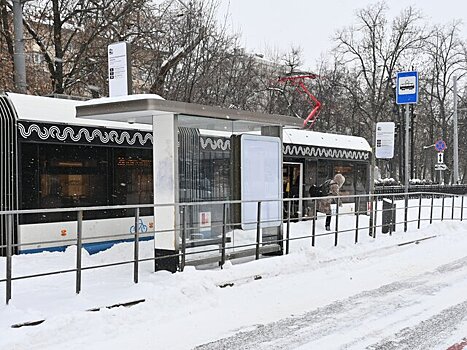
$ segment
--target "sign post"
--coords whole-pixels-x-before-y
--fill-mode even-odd
[[[438,152],[437,159],[437,164],[435,164],[435,170],[439,170],[439,174],[440,184],[444,186],[444,180],[443,171],[448,169],[447,168],[446,164],[444,164],[444,151],[447,147],[445,141],[441,139],[440,139],[435,142],[435,148]]]
[[[408,206],[409,176],[409,148],[410,150],[409,137],[410,117],[408,104],[416,104],[418,101],[418,71],[409,71],[407,72],[398,72],[396,76],[396,103],[406,105],[405,108],[405,167],[404,171],[405,189],[405,209],[404,232],[407,232]]]

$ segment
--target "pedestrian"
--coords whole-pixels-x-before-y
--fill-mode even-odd
[[[325,197],[330,196],[339,196],[339,191],[345,181],[345,177],[341,174],[336,174],[333,179],[329,179],[324,182],[320,187],[323,193],[321,194]],[[326,214],[325,227],[326,231],[330,231],[331,215],[331,203],[339,203],[340,207],[342,205],[337,198],[323,198],[318,201],[318,211]]]

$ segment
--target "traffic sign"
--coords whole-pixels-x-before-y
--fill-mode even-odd
[[[418,102],[418,71],[410,71],[408,72],[398,72],[396,76],[396,104],[413,104]]]
[[[435,145],[435,149],[439,152],[440,152],[444,151],[447,147],[445,141],[444,141],[440,139],[441,140],[436,141]]]
[[[440,164],[444,163],[444,154],[443,152],[439,152],[438,154],[437,161],[438,159],[438,164]]]
[[[435,164],[435,170],[444,171],[442,170],[447,170],[447,168],[446,164]]]

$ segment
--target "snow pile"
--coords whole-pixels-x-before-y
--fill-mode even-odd
[[[294,337],[294,347],[321,349],[339,348],[360,349],[431,317],[440,310],[465,299],[465,289],[450,287],[451,281],[441,279],[439,288],[425,285],[443,276],[441,268],[437,273],[437,267],[466,257],[467,229],[464,221],[438,221],[428,225],[429,206],[422,210],[422,230],[416,230],[417,222],[410,222],[408,232],[404,233],[401,224],[391,237],[378,231],[376,240],[369,236],[367,229],[361,229],[355,245],[355,215],[347,215],[340,218],[339,229],[349,231],[338,235],[338,246],[334,247],[335,234],[323,231],[324,217],[320,216],[317,221],[316,247],[311,248],[311,238],[292,241],[289,255],[244,262],[227,262],[223,269],[196,269],[188,266],[183,273],[153,272],[153,262],[140,263],[140,283],[132,284],[133,265],[127,265],[83,271],[82,292],[76,296],[74,292],[75,282],[73,273],[13,281],[13,298],[9,306],[0,305],[0,349],[128,349],[187,349],[219,339],[258,330],[280,320],[304,317],[310,312],[313,317],[307,323],[285,329]],[[76,247],[71,247],[64,252],[14,256],[13,276],[71,268],[75,265]],[[83,254],[83,266],[89,266],[132,259],[133,249],[132,243],[122,243],[106,251],[93,255]],[[311,220],[291,224],[291,238],[311,235]],[[461,340],[467,323],[465,318],[459,329],[452,326],[448,337],[436,341],[449,345]],[[235,231],[232,238],[236,245],[254,241],[254,232]],[[142,299],[146,301],[131,307],[103,308],[96,313],[85,310]],[[152,257],[153,242],[141,242],[141,257]],[[34,327],[11,328],[12,324],[45,319],[43,323]],[[456,279],[462,288],[467,282],[461,273],[465,264],[457,263]],[[259,349],[279,348],[280,338],[253,347]],[[410,218],[415,220],[418,215],[417,201],[411,201]],[[385,295],[385,286],[396,286],[394,300]],[[370,315],[356,314],[367,304],[377,313]],[[336,316],[326,316],[314,326],[312,320],[328,310]],[[312,327],[326,326],[325,330],[310,328],[314,335],[305,338],[308,323]],[[0,279],[5,277],[5,259],[0,259]],[[409,313],[397,310],[396,303],[414,309]],[[437,294],[441,286],[447,286],[441,302]],[[361,215],[360,227],[368,226],[368,217]],[[0,299],[6,300],[3,282],[0,286]],[[441,217],[440,206],[433,211],[435,220]],[[340,315],[339,309],[348,304],[350,308]],[[412,290],[406,281],[415,281]],[[404,214],[400,209],[398,215],[400,221]],[[434,275],[423,275],[433,269]],[[455,217],[461,216],[457,207]]]

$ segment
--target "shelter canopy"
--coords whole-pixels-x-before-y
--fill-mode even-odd
[[[164,100],[158,95],[143,94],[112,98],[93,99],[76,106],[77,118],[94,119],[131,123],[148,124],[152,125],[154,117],[171,114],[178,114],[178,125],[182,127],[224,131],[243,132],[258,130],[263,126],[301,127],[303,121],[296,117],[273,114],[268,114],[234,109],[230,109],[191,103]]]

